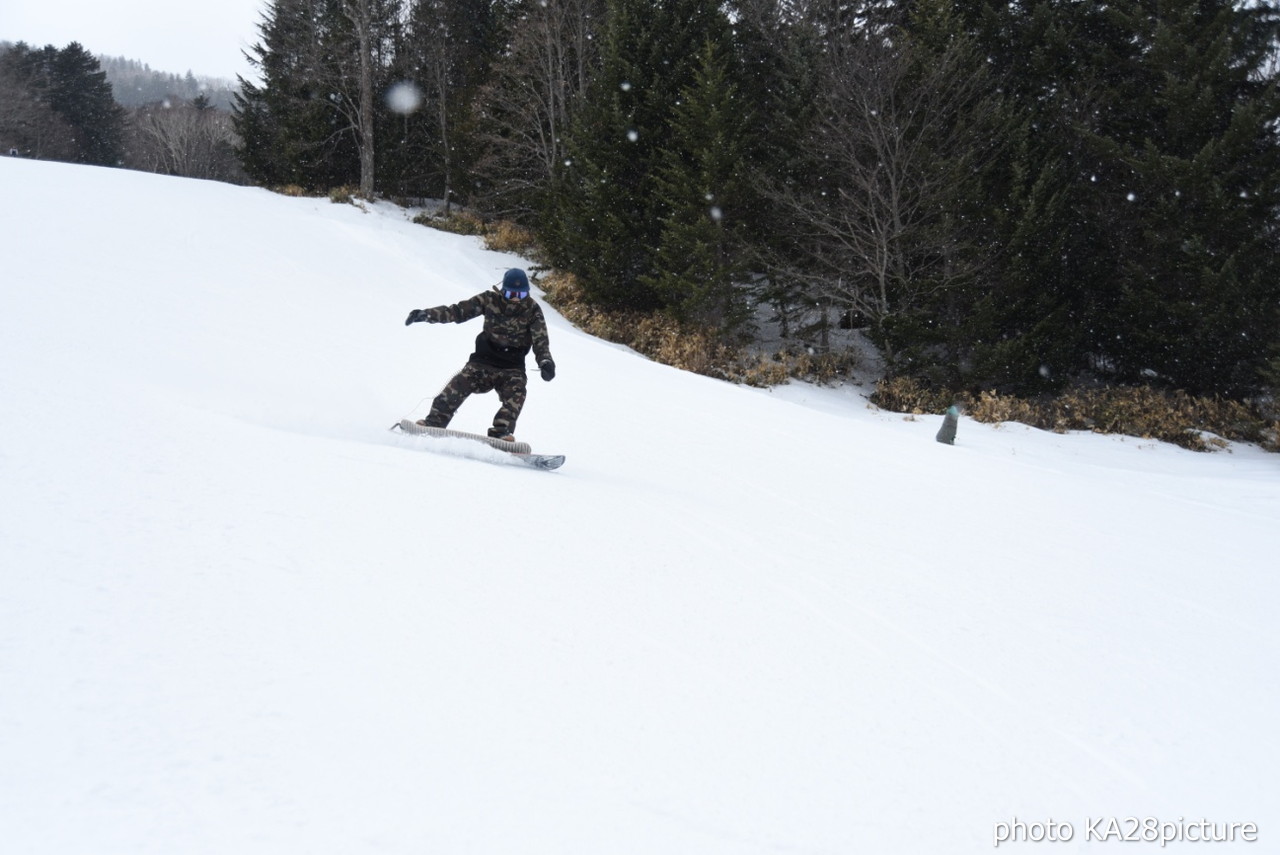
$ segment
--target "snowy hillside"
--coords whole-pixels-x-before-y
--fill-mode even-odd
[[[1165,851],[1275,851],[1280,842],[1280,632],[1276,620],[1280,458],[1244,446],[1210,456],[1132,439],[961,423],[956,447],[932,441],[940,421],[874,411],[856,392],[792,385],[767,393],[681,373],[575,331],[546,306],[558,378],[532,379],[518,438],[569,460],[554,474],[433,451],[428,441],[387,432],[398,417],[419,415],[468,354],[480,324],[403,326],[408,310],[458,301],[488,287],[519,259],[413,224],[393,206],[357,207],[132,172],[0,158],[0,851],[30,855],[450,855],[713,855],[991,852],[1000,831],[1072,830],[1070,843],[1008,842],[1000,851],[1129,851],[1098,832],[1127,833],[1150,818],[1186,838],[1234,823],[1255,823],[1258,843],[1172,843]],[[452,427],[483,431],[498,402],[493,394],[464,404]]]

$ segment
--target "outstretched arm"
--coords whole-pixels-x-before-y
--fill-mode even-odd
[[[411,311],[405,322],[406,326],[419,322],[432,323],[462,323],[472,319],[482,314],[484,309],[483,293],[455,304],[425,309],[416,309]]]

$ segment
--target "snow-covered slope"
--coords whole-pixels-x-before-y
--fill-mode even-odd
[[[0,159],[0,850],[25,855],[507,853],[973,853],[991,850],[1001,823],[1070,823],[1072,843],[1005,846],[1094,852],[1099,819],[1200,823],[1256,823],[1260,846],[1280,835],[1277,530],[1280,462],[1247,446],[1207,456],[1137,440],[962,423],[955,448],[933,442],[939,419],[908,420],[872,409],[856,392],[795,385],[764,393],[681,373],[575,331],[546,306],[559,375],[550,385],[534,377],[518,437],[569,460],[556,474],[441,453],[386,429],[398,417],[418,414],[467,356],[479,325],[403,327],[408,310],[457,301],[488,287],[520,259],[410,223],[405,213],[115,170]],[[493,394],[466,403],[452,427],[483,431],[498,402]]]

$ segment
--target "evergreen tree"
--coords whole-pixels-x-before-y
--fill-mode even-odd
[[[1108,276],[1103,252],[1094,251],[1110,238],[1105,225],[1095,221],[1086,204],[1088,176],[1099,174],[1101,168],[1080,142],[1075,118],[1093,113],[1092,99],[1111,84],[1097,78],[1090,58],[1095,51],[1106,53],[1117,40],[1093,3],[1071,4],[1048,0],[1016,9],[997,3],[967,10],[969,22],[990,57],[1020,120],[1006,131],[1011,151],[1006,190],[991,199],[990,212],[1003,252],[982,293],[977,294],[965,313],[972,344],[969,378],[973,385],[1030,392],[1088,369],[1085,340],[1096,312],[1107,311],[1094,303],[1094,284]]]
[[[112,88],[115,101],[126,109],[143,105],[159,103],[169,98],[179,98],[185,102],[204,94],[216,108],[229,111],[236,86],[234,81],[218,78],[192,75],[189,71],[184,77],[152,70],[144,63],[137,60],[99,55],[98,60]]]
[[[750,201],[746,180],[748,131],[755,117],[732,81],[728,46],[707,42],[702,49],[694,79],[678,100],[672,113],[669,140],[657,153],[656,200],[661,210],[659,239],[652,260],[652,271],[638,279],[653,290],[678,319],[708,324],[729,332],[739,327],[749,312],[739,285],[745,274],[744,236]]]
[[[27,48],[21,44],[21,51],[6,43],[0,43],[0,154],[13,150],[25,157],[64,161],[74,160],[76,152],[73,142],[74,132],[60,116],[51,109],[45,96],[35,85],[22,60]]]
[[[77,43],[73,42],[60,50],[51,45],[35,50],[20,42],[4,55],[3,61],[9,72],[37,102],[45,104],[72,133],[73,162],[98,165],[118,166],[123,156],[125,119],[124,111],[115,103],[110,86],[96,59]]]
[[[730,28],[719,4],[710,0],[609,0],[600,71],[589,88],[584,107],[576,113],[565,143],[567,165],[560,173],[548,211],[542,217],[538,229],[555,265],[577,274],[587,295],[603,304],[617,307],[654,308],[664,304],[659,294],[641,278],[654,274],[654,257],[667,213],[656,182],[665,144],[671,136],[674,111],[686,89],[695,84],[702,46],[730,44]]]
[[[340,133],[327,89],[322,84],[321,62],[323,54],[319,47],[332,25],[334,11],[326,0],[272,0],[259,27],[261,39],[247,58],[262,80],[260,85],[240,78],[241,91],[234,100],[233,116],[241,142],[239,153],[244,170],[253,180],[266,185],[296,185],[317,191],[353,182],[358,174],[358,161],[353,138]]]
[[[393,37],[393,61],[387,70],[383,109],[377,113],[377,136],[381,143],[378,175],[380,190],[402,197],[440,197],[442,193],[436,146],[436,138],[424,88],[421,60],[413,43],[413,32],[407,20],[405,25],[398,28]],[[412,4],[409,9],[409,20],[414,15]]]
[[[952,0],[917,0],[900,20],[899,50],[906,63],[904,103],[915,105],[907,113],[931,117],[917,126],[921,139],[921,155],[904,187],[923,205],[910,216],[918,228],[910,239],[904,269],[911,271],[899,287],[900,310],[884,324],[883,335],[890,353],[902,353],[901,367],[951,386],[972,381],[975,304],[981,302],[995,263],[1004,250],[998,238],[1005,211],[990,200],[1006,198],[1010,179],[1009,161],[1018,139],[1019,122],[1003,93],[1006,81],[990,69],[987,54],[979,40],[964,29]],[[896,10],[890,9],[887,20],[898,21]]]
[[[736,0],[734,31],[741,71],[737,81],[743,102],[751,105],[754,117],[746,155],[749,172],[747,192],[750,198],[738,218],[743,221],[750,266],[769,275],[757,279],[750,298],[772,306],[776,313],[770,320],[776,323],[784,340],[805,335],[804,319],[813,305],[802,278],[792,273],[803,264],[805,235],[796,236],[786,206],[777,203],[777,198],[811,182],[814,173],[796,144],[811,121],[818,87],[816,65],[825,45],[825,38],[799,4],[786,0]]]
[[[1024,115],[1009,193],[1003,199],[1006,251],[990,292],[977,311],[986,332],[974,356],[989,380],[1025,390],[1091,372],[1124,382],[1155,379],[1196,392],[1243,392],[1260,363],[1276,325],[1277,117],[1274,8],[1185,0],[1072,3],[1046,0],[1028,6],[968,10]]]
[[[1275,7],[1239,7],[1225,0],[1161,0],[1153,9],[1125,8],[1122,29],[1137,35],[1142,48],[1129,65],[1120,96],[1142,107],[1139,113],[1094,138],[1108,159],[1121,164],[1134,180],[1119,220],[1126,241],[1117,262],[1121,285],[1115,316],[1126,320],[1105,330],[1120,343],[1113,351],[1118,372],[1131,379],[1145,371],[1197,392],[1241,394],[1256,386],[1257,375],[1280,318],[1280,268],[1275,216],[1280,207],[1280,102],[1275,71],[1268,74],[1270,36],[1275,36]]]
[[[418,195],[431,195],[451,203],[454,196],[466,197],[471,193],[467,176],[476,154],[472,113],[479,89],[486,80],[501,46],[503,6],[490,0],[410,0],[406,31],[398,46],[393,76],[398,85],[410,86],[419,102],[414,110],[388,116],[398,149],[389,156],[402,188],[415,188]]]
[[[52,84],[50,104],[77,132],[80,154],[78,160],[83,163],[113,166],[119,165],[123,154],[124,112],[115,102],[110,85],[96,58],[77,43],[73,42],[52,56]]]
[[[372,153],[361,146],[372,139],[375,116],[371,94],[377,94],[389,57],[384,55],[397,6],[394,1],[353,3],[349,0],[273,0],[260,27],[261,40],[248,58],[261,77],[261,85],[241,79],[241,91],[232,110],[241,140],[240,157],[248,175],[264,184],[294,184],[320,190],[370,180]]]

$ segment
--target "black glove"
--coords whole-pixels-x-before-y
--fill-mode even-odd
[[[551,381],[555,376],[555,366],[553,361],[547,360],[540,365],[541,376],[544,381]]]
[[[419,322],[432,322],[428,309],[415,309],[410,312],[405,322],[406,326]]]

